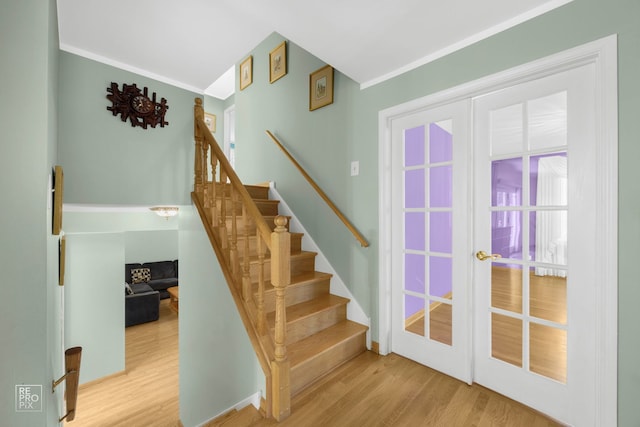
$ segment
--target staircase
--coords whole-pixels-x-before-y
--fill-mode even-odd
[[[265,375],[267,385],[264,416],[282,420],[290,414],[290,402],[292,397],[337,367],[366,350],[366,326],[348,320],[346,315],[349,299],[330,294],[330,274],[315,270],[316,253],[302,250],[302,233],[289,233],[289,218],[279,215],[277,200],[269,200],[269,187],[245,185],[240,182],[202,120],[201,101],[196,98],[196,180],[192,197],[206,229]],[[209,157],[211,170],[205,162]]]

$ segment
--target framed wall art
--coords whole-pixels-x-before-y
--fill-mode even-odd
[[[333,67],[327,65],[310,74],[309,83],[309,110],[312,111],[330,104],[333,103],[333,89],[334,71]]]
[[[207,127],[211,133],[215,133],[216,129],[216,116],[213,114],[204,112],[204,121]]]
[[[287,74],[286,40],[284,41],[277,46],[277,47],[270,51],[269,56],[269,79],[270,83],[273,83]]]
[[[252,83],[252,56],[250,56],[241,62],[239,71],[240,75],[240,90],[244,89]]]

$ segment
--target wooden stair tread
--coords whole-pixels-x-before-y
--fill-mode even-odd
[[[291,306],[286,307],[286,317],[288,323],[294,322],[306,317],[312,316],[316,313],[327,310],[339,305],[346,305],[349,301],[349,299],[330,294],[326,294]],[[267,314],[267,321],[273,326],[275,319],[275,312],[271,312]]]
[[[360,334],[366,333],[368,327],[352,321],[346,320],[293,344],[287,347],[287,352],[292,370],[298,365],[338,345],[347,339]]]

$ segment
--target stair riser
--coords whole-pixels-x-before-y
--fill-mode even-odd
[[[269,188],[261,186],[245,185],[245,188],[249,194],[253,199],[269,199]],[[217,187],[216,190],[217,194],[224,194],[229,196],[230,192],[230,184],[224,184],[216,183]]]
[[[346,304],[342,305],[336,306],[330,308],[313,314],[304,318],[288,324],[286,334],[286,345],[292,344],[316,333],[340,322],[346,319]]]
[[[293,276],[309,272],[313,272],[315,269],[315,256],[310,256],[307,255],[303,256],[291,256],[291,276]],[[252,262],[250,266],[250,277],[252,283],[258,281],[260,265],[256,262]],[[271,277],[271,259],[265,259],[264,266],[264,277],[265,281],[270,281]]]
[[[322,295],[328,294],[330,289],[329,279],[324,279],[319,281],[304,283],[305,284],[291,286],[286,289],[285,300],[286,306],[294,305],[303,302],[307,301]],[[271,290],[265,292],[264,301],[264,309],[267,314],[275,310],[275,291]],[[257,302],[257,297],[255,294],[254,298]]]
[[[293,396],[318,379],[338,366],[360,354],[366,350],[366,337],[364,332],[353,336],[328,350],[292,368],[291,373],[291,394]]]

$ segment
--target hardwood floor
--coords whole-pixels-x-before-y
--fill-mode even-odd
[[[265,426],[277,425],[302,427],[331,426],[347,427],[356,426],[554,426],[558,425],[537,412],[496,393],[477,385],[470,386],[397,355],[379,356],[371,352],[365,352],[306,389],[292,400],[292,416],[280,424],[272,420],[235,421],[231,418],[224,425],[228,427]],[[126,373],[80,387],[76,419],[67,425],[77,427],[174,427],[179,426],[178,397],[178,321],[176,313],[169,309],[169,300],[162,300],[159,321],[126,328]]]
[[[174,427],[179,425],[178,394],[179,387],[178,376],[178,315],[170,309],[168,298],[160,302],[160,317],[158,321],[138,325],[126,328],[126,350],[125,373],[80,386],[75,420],[66,425],[76,427]]]
[[[397,426],[401,427],[428,426],[472,426],[539,427],[560,425],[542,415],[501,395],[477,385],[469,386],[459,381],[397,355],[379,356],[371,352],[365,352],[332,373],[322,381],[308,388],[292,401],[292,416],[280,423],[271,420],[237,421],[232,418],[221,424],[210,423],[226,427],[275,426],[315,427],[320,426]]]

